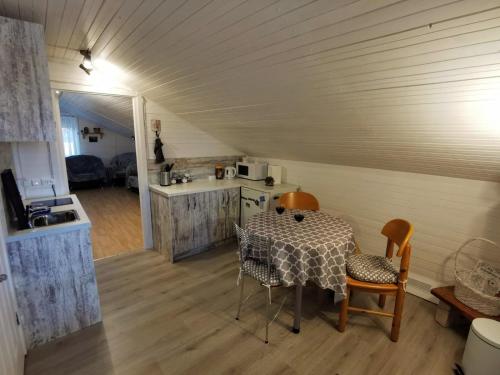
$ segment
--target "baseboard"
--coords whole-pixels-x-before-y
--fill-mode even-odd
[[[431,294],[430,291],[433,288],[437,286],[435,281],[426,277],[418,275],[413,274],[409,277],[407,287],[407,292],[411,294],[436,304],[438,303],[438,299]]]

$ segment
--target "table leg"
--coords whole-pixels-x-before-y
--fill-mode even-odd
[[[301,312],[302,308],[302,285],[298,284],[295,287],[296,291],[295,304],[295,310],[294,323],[292,331],[297,334],[300,333]]]

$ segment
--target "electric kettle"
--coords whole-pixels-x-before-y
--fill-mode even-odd
[[[236,175],[236,168],[234,167],[227,167],[225,168],[225,172],[224,174],[226,179],[234,179]]]

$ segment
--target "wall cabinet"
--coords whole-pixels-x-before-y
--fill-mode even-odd
[[[234,238],[234,223],[239,223],[240,209],[240,188],[227,189],[173,196],[168,197],[151,191],[153,230],[154,249],[165,255],[172,262],[207,250]]]
[[[43,27],[37,24],[6,18],[0,16],[0,65],[1,69],[0,80],[0,141],[8,142],[25,141],[55,141],[55,130],[48,70],[48,64],[45,49]]]

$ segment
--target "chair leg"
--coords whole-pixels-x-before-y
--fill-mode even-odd
[[[344,332],[346,325],[348,317],[348,309],[351,290],[348,286],[346,292],[346,297],[341,303],[338,326],[337,328],[340,332]]]
[[[244,293],[244,276],[241,272],[239,276],[240,288],[240,295],[239,299],[238,308],[235,320],[239,320],[240,313],[243,299]]]
[[[265,343],[268,344],[268,339],[270,320],[270,309],[272,301],[271,298],[271,288],[269,287],[267,287],[268,291],[266,298],[266,330]]]
[[[379,301],[378,303],[379,307],[384,308],[386,301],[386,295],[380,294],[379,297]]]
[[[392,341],[397,342],[399,338],[400,327],[402,318],[403,308],[405,296],[405,292],[401,287],[397,292],[394,311],[394,317],[392,323],[391,335],[390,337]]]

